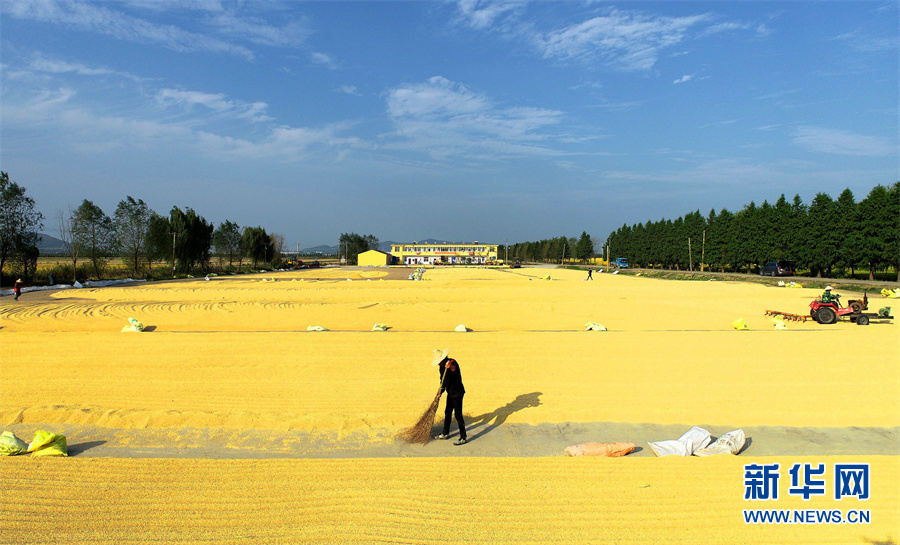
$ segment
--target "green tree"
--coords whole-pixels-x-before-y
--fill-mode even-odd
[[[43,215],[35,209],[35,203],[33,199],[26,195],[26,188],[10,180],[7,172],[0,171],[0,281],[2,281],[2,274],[6,261],[18,253],[30,254],[30,247],[36,246],[37,238],[37,232],[42,226]]]
[[[593,256],[593,243],[590,236],[584,230],[575,246],[575,257],[583,263],[587,262]]]
[[[175,234],[175,252],[177,269],[184,273],[190,272],[198,265],[206,267],[209,261],[209,255],[214,227],[190,207],[183,211],[174,205],[170,213],[170,220],[172,229]]]
[[[808,208],[803,202],[799,195],[795,194],[790,205],[790,210],[787,223],[788,227],[788,251],[787,255],[792,257],[795,262],[795,271],[798,266],[809,269],[810,265],[811,254],[807,237],[807,231],[806,226],[808,219],[807,214]]]
[[[830,196],[824,193],[818,193],[811,202],[807,214],[807,224],[805,240],[809,251],[809,263],[818,278],[824,275],[831,277],[832,269],[838,257],[839,239],[839,225],[837,211],[835,203]]]
[[[151,262],[155,260],[163,260],[170,261],[172,258],[172,244],[173,232],[169,218],[160,215],[152,211],[148,222],[147,245],[147,254],[148,258]],[[174,269],[174,263],[169,263],[172,264]]]
[[[897,260],[897,242],[898,219],[897,190],[890,191],[883,186],[879,185],[872,189],[866,198],[859,203],[859,210],[863,220],[862,231],[863,249],[862,247],[863,261],[870,267],[869,279],[874,281],[874,273],[878,269]]]
[[[143,200],[128,196],[119,202],[113,216],[113,224],[115,232],[115,238],[120,254],[130,264],[134,274],[138,275],[142,260],[146,258],[147,252],[147,238],[150,220],[152,212]]]
[[[212,236],[217,254],[228,256],[229,266],[233,266],[233,260],[235,256],[240,256],[241,252],[241,233],[239,225],[227,219],[225,222],[221,223]]]
[[[855,270],[862,260],[862,249],[863,244],[861,232],[862,228],[861,221],[852,191],[847,187],[840,195],[835,204],[835,210],[838,230],[837,239],[839,244],[836,261],[837,265],[850,269],[850,277],[854,276]]]
[[[241,245],[243,253],[252,260],[253,267],[256,268],[259,262],[267,262],[274,253],[274,248],[269,234],[261,227],[245,227],[241,239]]]
[[[97,278],[101,279],[109,256],[114,246],[114,232],[112,220],[104,213],[102,209],[91,201],[85,199],[79,207],[72,214],[72,226],[73,244],[77,247],[80,254],[84,255],[90,260]]]
[[[885,227],[887,254],[887,263],[893,266],[897,273],[897,281],[900,282],[900,181],[893,184],[888,193],[888,207],[886,212],[886,216],[888,223]]]
[[[348,264],[358,264],[358,254],[371,249],[377,249],[378,239],[373,235],[360,235],[356,233],[342,233],[339,240],[339,252],[341,256],[346,258]]]

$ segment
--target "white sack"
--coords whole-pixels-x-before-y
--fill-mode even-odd
[[[745,435],[742,429],[738,429],[729,432],[721,436],[713,443],[707,447],[701,448],[693,453],[697,456],[707,456],[721,454],[738,454],[745,444]]]
[[[707,446],[711,440],[710,433],[705,429],[694,426],[684,434],[678,440],[668,440],[648,443],[655,454],[660,457],[670,455],[689,456],[699,449]]]

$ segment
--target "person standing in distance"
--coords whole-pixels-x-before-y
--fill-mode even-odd
[[[449,435],[451,419],[454,415],[461,435],[453,444],[457,446],[467,444],[467,437],[463,415],[463,398],[465,391],[458,362],[448,356],[449,349],[437,350],[436,348],[431,365],[439,367],[439,376],[442,384],[441,391],[446,391],[447,395],[443,431],[435,439],[447,439]]]

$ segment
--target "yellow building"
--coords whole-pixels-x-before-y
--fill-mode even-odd
[[[357,257],[357,264],[360,266],[386,266],[391,264],[392,259],[392,255],[376,250],[369,250],[365,252],[359,253]]]
[[[421,244],[417,243],[403,244],[393,244],[391,248],[391,254],[402,265],[450,264],[482,264],[494,262],[497,258],[498,244],[484,244],[476,243],[455,243]]]

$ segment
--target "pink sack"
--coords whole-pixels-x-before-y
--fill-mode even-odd
[[[596,442],[589,442],[570,446],[565,449],[566,453],[570,456],[594,456],[617,457],[626,455],[634,450],[635,446],[633,443],[621,442],[606,443]]]

